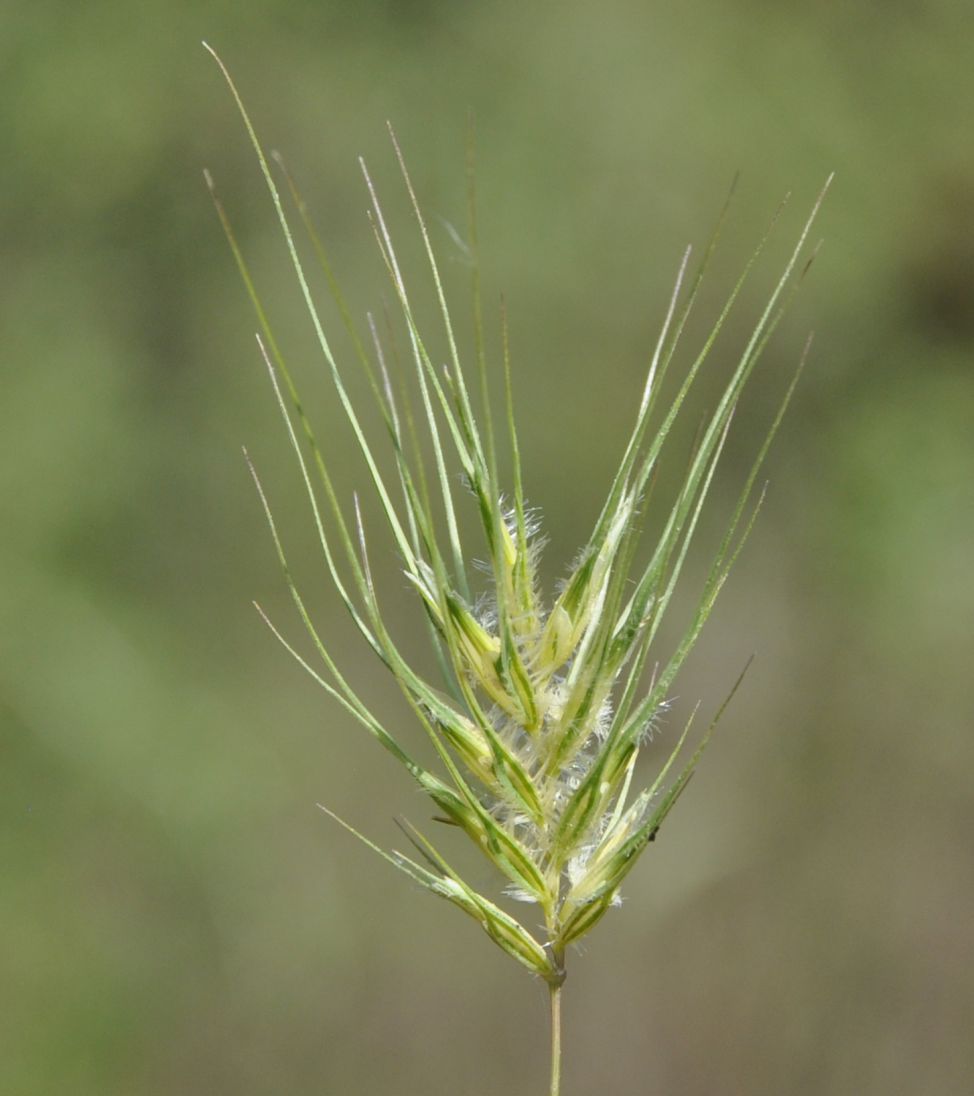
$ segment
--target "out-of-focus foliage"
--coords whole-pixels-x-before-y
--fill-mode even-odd
[[[727,457],[741,469],[811,326],[818,332],[810,366],[771,457],[769,500],[658,742],[664,751],[696,696],[715,706],[752,650],[758,657],[696,779],[595,944],[574,960],[566,990],[566,1074],[575,1092],[968,1093],[974,1066],[968,1022],[974,1013],[972,649],[974,516],[974,161],[966,135],[973,92],[966,11],[953,2],[828,5],[579,3],[270,2],[29,4],[7,0],[0,38],[0,385],[0,810],[0,1090],[20,1096],[295,1093],[537,1093],[545,1082],[543,993],[462,925],[366,858],[313,805],[319,800],[395,842],[394,816],[424,810],[377,751],[288,661],[249,606],[256,596],[283,626],[293,618],[238,447],[246,442],[263,473],[304,585],[355,682],[408,738],[410,725],[321,583],[296,478],[251,334],[253,323],[199,173],[211,167],[321,427],[341,455],[345,438],[297,301],[261,182],[224,87],[198,39],[211,40],[232,67],[263,134],[298,174],[356,309],[381,308],[387,285],[371,237],[355,156],[367,157],[400,240],[412,231],[382,123],[393,117],[430,219],[462,225],[466,109],[476,112],[486,299],[508,299],[528,493],[552,534],[543,569],[553,584],[587,534],[632,414],[650,345],[684,243],[702,242],[736,168],[744,169],[735,213],[715,268],[713,304],[786,189],[804,209],[830,169],[838,175],[820,224],[825,250],[770,351]],[[468,272],[445,227],[436,239],[461,310]],[[391,567],[384,576],[402,637],[419,619]],[[348,498],[365,473],[350,459],[339,488]]]

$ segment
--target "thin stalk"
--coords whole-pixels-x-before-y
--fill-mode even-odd
[[[550,1096],[559,1096],[560,1090],[561,1046],[561,991],[563,987],[559,984],[549,983],[549,988],[551,1023],[551,1075]]]

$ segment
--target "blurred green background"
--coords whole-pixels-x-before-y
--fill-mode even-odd
[[[395,816],[427,817],[407,778],[287,659],[250,606],[257,597],[292,637],[300,635],[239,449],[246,442],[260,467],[309,596],[350,673],[410,743],[418,740],[327,589],[287,446],[252,339],[254,322],[200,176],[211,168],[335,461],[344,498],[365,486],[308,335],[270,205],[228,94],[200,38],[224,54],[269,145],[283,150],[304,187],[358,316],[388,299],[355,157],[366,156],[407,253],[414,235],[383,124],[394,119],[447,268],[450,296],[465,315],[467,271],[442,221],[463,226],[466,111],[476,114],[487,301],[508,298],[528,493],[548,524],[545,578],[553,584],[588,532],[632,412],[682,246],[703,243],[735,169],[744,173],[704,310],[711,314],[785,191],[796,194],[719,357],[728,363],[827,172],[838,176],[817,229],[826,246],[768,353],[728,451],[727,492],[737,483],[810,328],[817,339],[791,415],[769,460],[770,494],[752,540],[684,677],[663,750],[696,697],[712,712],[752,650],[758,656],[700,773],[626,890],[627,901],[572,959],[566,998],[566,1093],[968,1094],[974,1084],[974,761],[972,659],[974,504],[974,165],[969,11],[955,0],[873,3],[465,3],[280,0],[61,4],[7,0],[0,13],[0,329],[2,340],[0,507],[0,1092],[14,1096],[542,1093],[547,1082],[545,993],[458,914],[414,889],[315,810],[321,800],[383,843],[396,842]],[[418,622],[389,556],[384,582],[401,636]],[[703,543],[688,574],[690,591],[707,563]]]

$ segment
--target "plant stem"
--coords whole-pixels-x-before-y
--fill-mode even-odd
[[[560,1090],[561,1042],[561,985],[549,984],[551,1021],[551,1077],[550,1096],[559,1096]]]

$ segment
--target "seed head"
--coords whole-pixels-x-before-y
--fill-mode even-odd
[[[728,368],[723,391],[702,426],[683,479],[659,513],[657,540],[637,566],[634,551],[649,491],[684,402],[761,249],[762,239],[700,350],[691,357],[671,403],[661,404],[661,385],[677,356],[724,214],[694,277],[687,282],[689,249],[683,257],[653,354],[635,420],[590,536],[554,597],[541,593],[537,570],[544,541],[537,513],[525,503],[511,388],[506,322],[503,326],[506,436],[513,468],[511,485],[500,483],[488,389],[473,186],[466,250],[473,273],[476,341],[471,357],[481,383],[481,413],[475,414],[435,255],[397,140],[391,136],[429,267],[449,356],[442,371],[434,363],[416,317],[373,182],[364,168],[373,226],[410,346],[412,385],[420,412],[398,404],[374,323],[369,351],[334,280],[314,224],[290,176],[284,174],[383,418],[393,457],[394,477],[386,476],[358,416],[317,310],[274,176],[231,81],[270,192],[319,344],[387,526],[443,670],[442,681],[426,680],[387,630],[371,573],[367,537],[357,498],[350,517],[340,505],[320,448],[221,205],[214,199],[260,321],[260,345],[312,513],[326,570],[363,639],[394,677],[436,752],[440,773],[415,761],[344,678],[292,581],[281,539],[259,480],[254,476],[284,574],[320,669],[273,630],[319,684],[407,770],[431,802],[433,816],[465,835],[499,871],[504,895],[540,906],[546,927],[542,938],[462,879],[428,838],[413,826],[403,827],[414,853],[388,852],[357,836],[418,883],[470,915],[501,949],[555,986],[564,979],[563,952],[619,903],[621,886],[686,786],[727,700],[688,759],[679,765],[693,717],[649,786],[642,786],[637,760],[664,712],[673,682],[701,632],[757,513],[764,492],[753,502],[758,475],[797,380],[795,376],[744,480],[723,538],[714,551],[688,625],[673,649],[658,652],[660,626],[684,567],[739,399],[781,314],[824,189],[746,342]],[[480,527],[485,591],[479,596],[457,513],[471,501]],[[427,434],[433,461],[428,469],[408,434],[416,417]],[[457,469],[470,491],[455,495]]]

